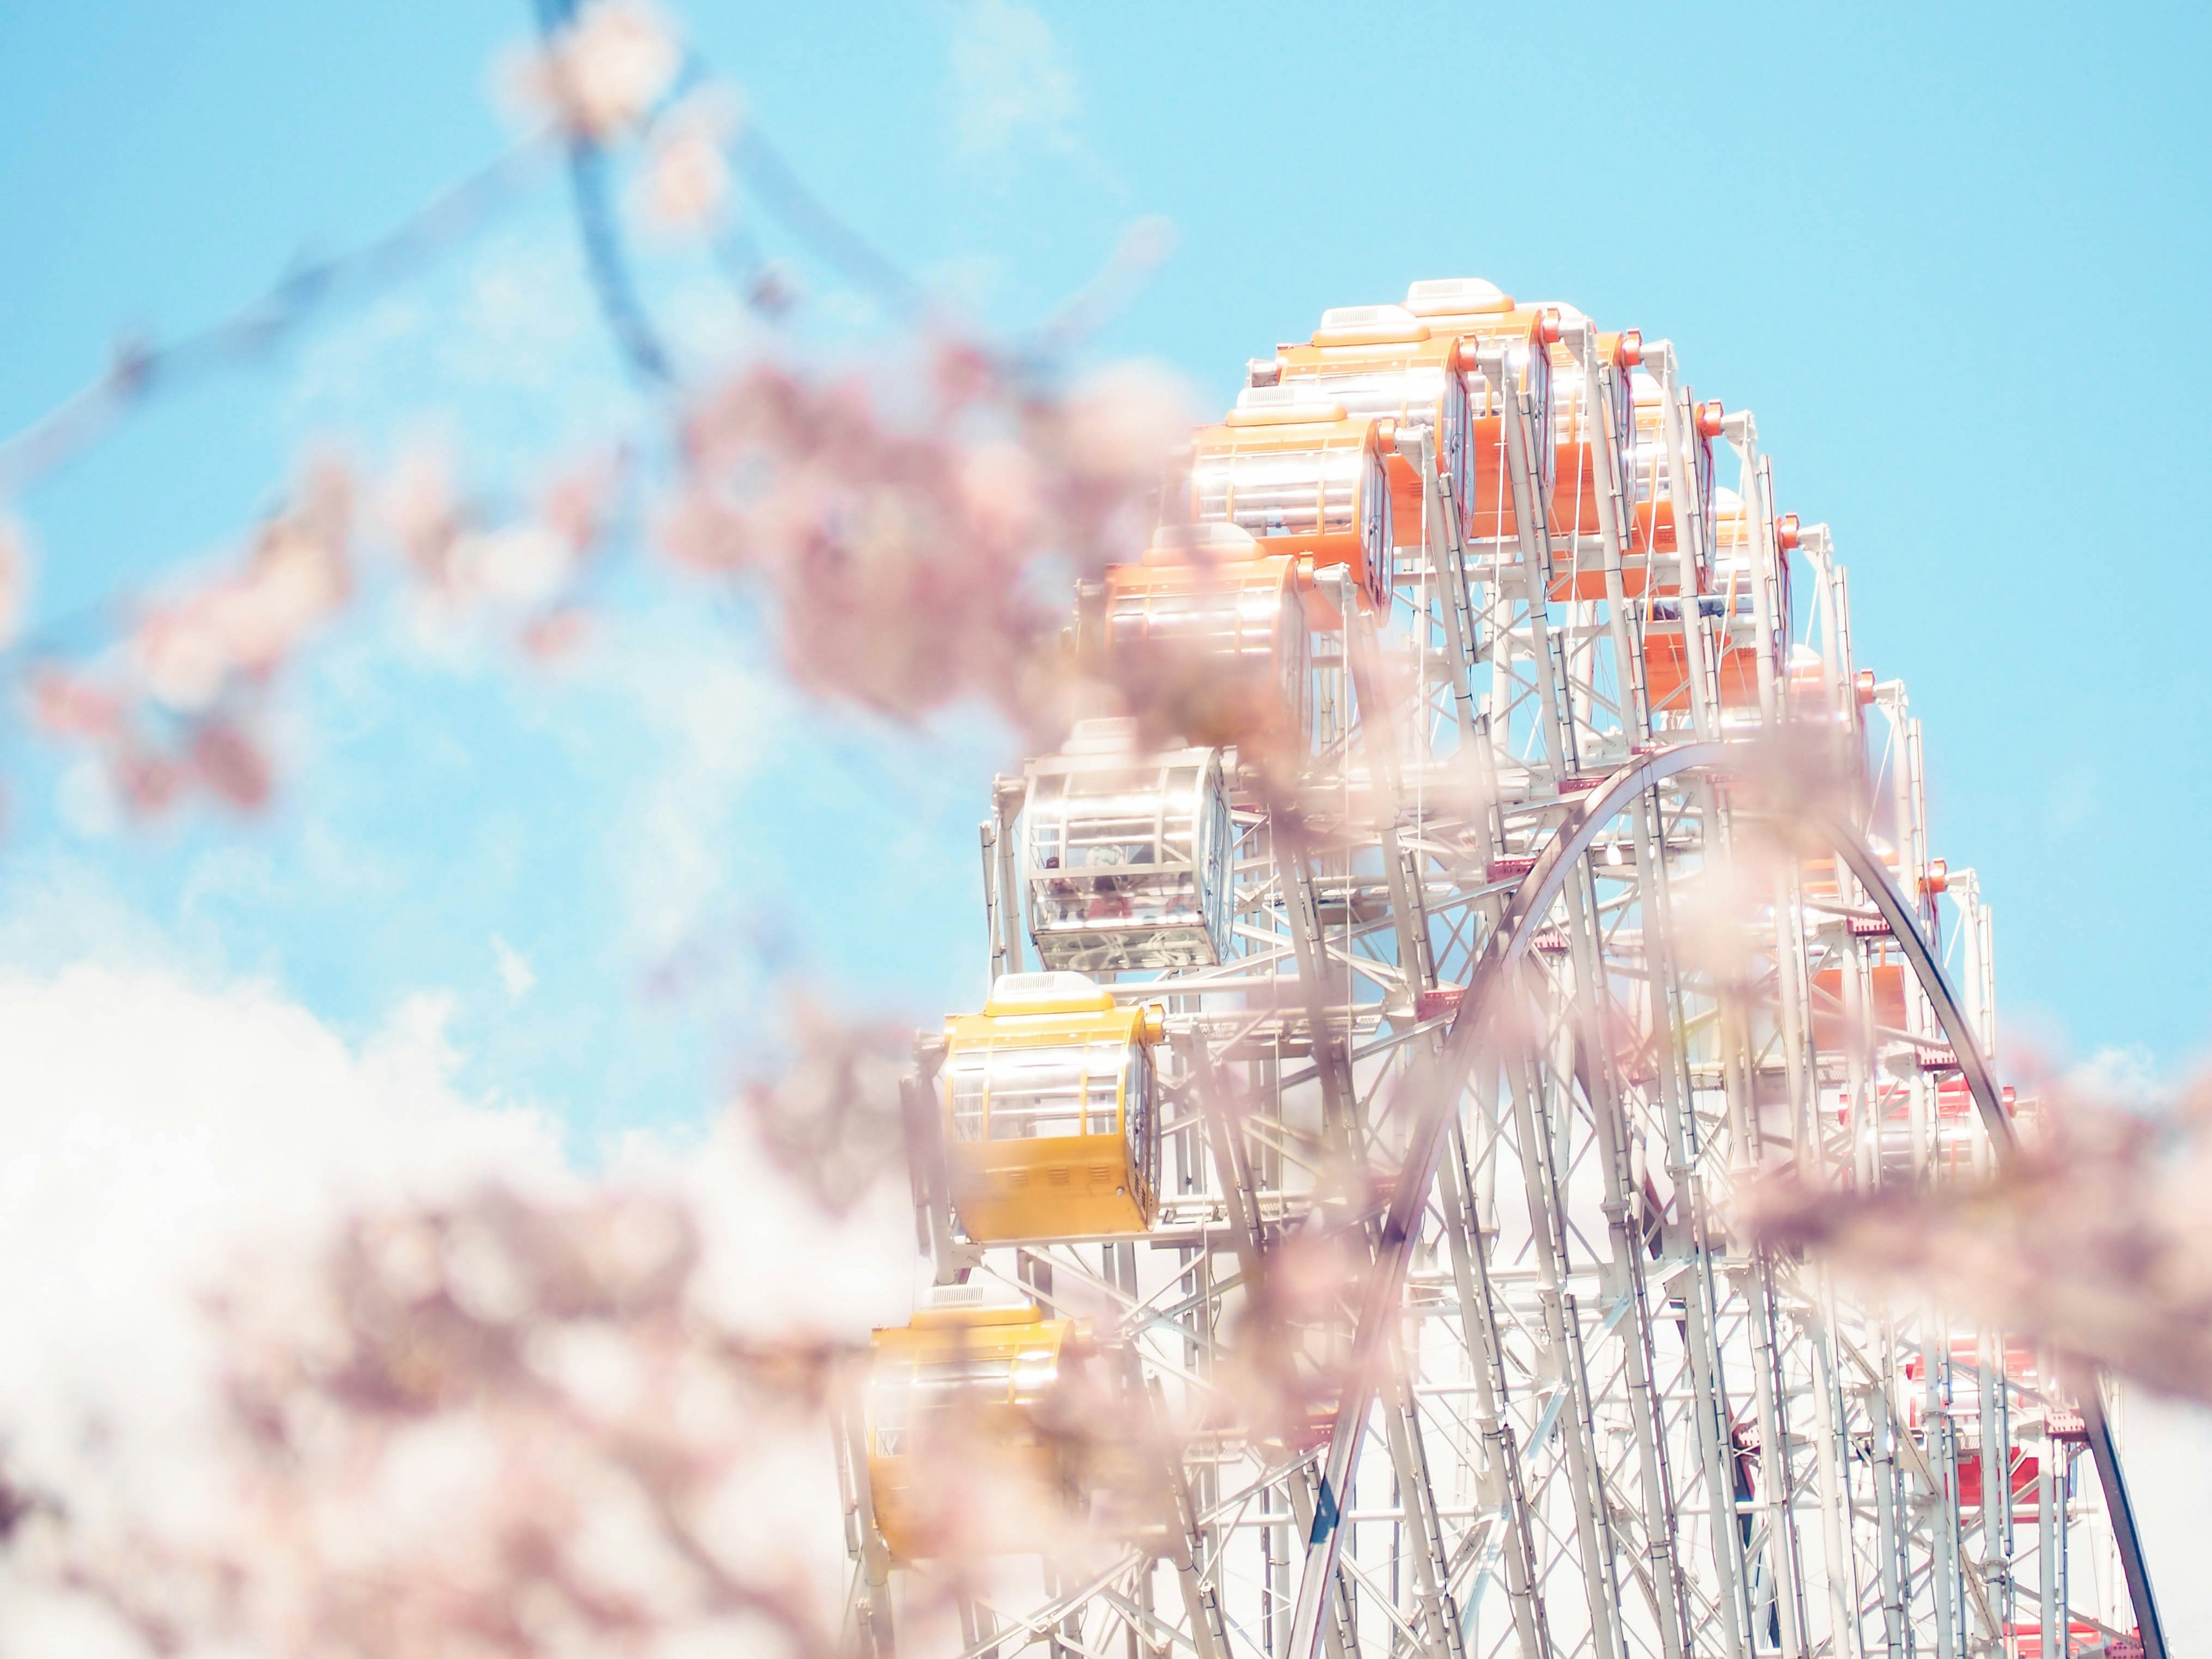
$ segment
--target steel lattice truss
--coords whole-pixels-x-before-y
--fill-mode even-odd
[[[843,1443],[858,1638],[888,1652],[933,1595],[956,1607],[967,1659],[1047,1644],[1066,1655],[1589,1659],[2080,1652],[2159,1636],[2128,1583],[2134,1537],[2096,1390],[2067,1392],[2033,1350],[1917,1307],[1855,1302],[1816,1265],[1752,1251],[1730,1218],[1744,1183],[1780,1168],[1828,1188],[1973,1179],[2005,1151],[2010,1127],[1986,1069],[1995,1041],[1990,915],[1970,872],[1947,872],[1927,848],[1917,722],[1852,660],[1845,576],[1826,529],[1780,514],[1751,416],[1693,398],[1668,344],[1601,332],[1570,307],[1516,307],[1481,284],[1418,284],[1407,306],[1330,313],[1313,345],[1254,362],[1253,419],[1304,398],[1376,434],[1394,479],[1386,604],[1358,602],[1357,568],[1311,568],[1323,612],[1300,651],[1310,752],[1294,787],[1229,789],[1225,949],[1187,965],[1093,970],[1117,1008],[1159,1006],[1157,1212],[1142,1235],[970,1241],[939,1161],[916,1160],[928,1280],[994,1285],[1103,1340],[1176,1433],[1153,1523],[1075,1565],[1033,1555],[964,1565],[902,1556],[880,1526],[862,1407]],[[1320,1240],[1353,1253],[1352,1289],[1297,1336],[1302,1361],[1337,1382],[1304,1432],[1254,1425],[1237,1358],[1267,1276]],[[994,973],[1024,971],[1042,951],[1039,877],[1021,865],[1033,781],[1004,780],[983,836]],[[1298,532],[1246,516],[1264,547]],[[1241,516],[1197,490],[1199,518]]]

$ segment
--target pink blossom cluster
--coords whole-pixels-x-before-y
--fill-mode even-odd
[[[482,620],[511,634],[528,655],[543,660],[575,649],[588,629],[588,611],[577,590],[606,538],[615,501],[627,478],[627,459],[619,453],[588,457],[554,474],[532,512],[501,514],[466,498],[458,489],[446,458],[428,451],[406,457],[390,472],[379,495],[383,526],[402,557],[422,620],[440,628]]]
[[[327,459],[310,468],[289,503],[260,526],[240,566],[192,589],[143,603],[126,645],[112,661],[91,669],[51,666],[34,672],[30,682],[29,719],[48,738],[88,750],[132,817],[155,817],[195,793],[249,811],[266,802],[272,781],[259,719],[269,687],[289,659],[343,607],[354,587],[355,492],[350,474]]]
[[[866,1196],[879,1179],[904,1164],[908,1134],[902,1079],[911,1066],[912,1033],[902,1026],[840,1019],[808,998],[793,996],[789,1022],[793,1051],[775,1077],[750,1079],[738,1089],[737,1099],[771,1161],[805,1198],[830,1216],[842,1216]]]
[[[273,793],[275,766],[266,733],[273,692],[283,672],[359,592],[362,547],[380,533],[398,546],[416,606],[442,626],[486,618],[511,631],[526,654],[544,660],[575,649],[588,624],[576,591],[602,538],[624,468],[620,458],[595,458],[555,477],[534,514],[496,517],[462,501],[438,459],[417,456],[398,466],[380,492],[376,520],[359,512],[354,471],[328,457],[307,469],[289,502],[257,530],[238,565],[193,587],[141,601],[122,648],[81,663],[40,660],[27,677],[27,718],[49,739],[83,752],[129,817],[154,819],[198,796],[246,811],[263,807]],[[0,542],[0,613],[27,580],[9,543]]]
[[[693,234],[713,228],[724,217],[735,188],[727,149],[738,118],[733,99],[724,89],[710,87],[688,95],[653,121],[647,135],[648,147],[635,186],[634,203],[647,223],[672,233]]]
[[[515,92],[526,106],[592,143],[604,143],[636,129],[674,81],[683,64],[683,46],[669,18],[648,0],[590,0],[564,27],[517,63],[510,77]]]
[[[1849,1275],[1904,1297],[1936,1301],[2076,1362],[2090,1362],[2177,1395],[2212,1402],[2212,1225],[2202,1197],[2212,1176],[2212,1082],[2200,1081],[2171,1115],[2151,1115],[2072,1097],[2062,1087],[2043,1096],[2019,1150],[1987,1178],[1918,1189],[1900,1186],[1854,1193],[1812,1190],[1796,1180],[1772,1180],[1753,1189],[1742,1203],[1742,1223],[1771,1249],[1817,1251]]]
[[[828,1469],[791,1466],[794,1447],[827,1449],[822,1409],[840,1351],[801,1339],[763,1342],[721,1326],[692,1294],[702,1252],[696,1220],[682,1200],[605,1188],[568,1200],[532,1199],[495,1185],[454,1201],[357,1213],[320,1255],[243,1266],[209,1308],[223,1339],[227,1490],[190,1531],[82,1524],[22,1493],[15,1497],[18,1571],[97,1599],[156,1653],[216,1650],[299,1656],[473,1656],[675,1652],[688,1640],[818,1656],[833,1650],[834,1618],[799,1550],[758,1514],[764,1483],[828,1480]]]
[[[989,358],[963,347],[939,349],[924,416],[904,422],[886,415],[879,389],[863,375],[825,384],[772,364],[750,368],[695,398],[682,424],[686,478],[665,527],[670,552],[694,570],[750,577],[771,596],[784,662],[801,685],[901,718],[915,718],[963,698],[981,698],[1033,732],[1064,725],[1072,663],[1061,643],[1068,576],[1092,577],[1111,559],[1136,557],[1150,529],[1161,465],[1183,417],[1171,391],[1142,370],[1103,375],[1061,398],[1024,390]]]

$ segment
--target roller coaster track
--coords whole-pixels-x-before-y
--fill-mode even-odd
[[[1937,1309],[1879,1299],[1751,1240],[1734,1223],[1735,1197],[1770,1176],[1852,1192],[1986,1179],[2037,1109],[1997,1081],[1991,917],[1977,878],[1929,855],[1917,726],[1901,687],[1854,665],[1845,574],[1827,529],[1780,513],[1752,417],[1693,398],[1670,347],[1467,282],[1415,284],[1405,305],[1329,312],[1311,339],[1253,360],[1237,411],[1198,435],[1158,546],[1081,594],[1073,633],[1096,716],[995,791],[982,848],[994,1002],[925,1043],[909,1097],[923,1312],[883,1343],[840,1445],[861,1650],[1218,1658],[1974,1659],[2166,1653],[2105,1398],[2028,1343]],[[1079,1529],[962,1542],[916,1520],[965,1466],[927,1462],[918,1415],[890,1409],[887,1364],[940,1405],[977,1384],[981,1320],[1031,1369],[985,1402],[1023,1480],[1075,1491]],[[1124,1406],[1074,1462],[1042,1376],[1101,1354]]]

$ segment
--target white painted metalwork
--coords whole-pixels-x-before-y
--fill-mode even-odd
[[[1996,1082],[1991,914],[1978,881],[1930,856],[1919,736],[1903,691],[1854,663],[1845,576],[1828,528],[1783,515],[1751,416],[1694,397],[1672,347],[1464,281],[1416,283],[1403,306],[1333,311],[1304,355],[1254,360],[1255,409],[1315,399],[1391,422],[1382,455],[1419,488],[1419,520],[1393,516],[1390,605],[1362,605],[1343,562],[1244,582],[1125,583],[1110,625],[1252,654],[1243,635],[1176,620],[1245,606],[1313,763],[1270,795],[1206,748],[1135,754],[1126,730],[1095,727],[1001,788],[983,839],[994,971],[1082,966],[1122,1002],[1166,1008],[1158,1222],[1146,1236],[976,1246],[959,1238],[925,1148],[915,1183],[930,1279],[1001,1283],[1123,1354],[1129,1389],[1172,1437],[1152,1525],[1078,1563],[1009,1557],[958,1578],[967,1659],[1049,1645],[1057,1655],[1588,1659],[2030,1657],[2141,1645],[2163,1658],[2102,1400],[2019,1342],[1925,1307],[1858,1300],[1815,1266],[1752,1249],[1733,1219],[1745,1185],[1775,1170],[1842,1188],[1969,1180],[2009,1152],[2014,1103]],[[879,1651],[945,1570],[891,1566],[870,1528],[865,1479],[849,1478],[858,1631]],[[1262,462],[1200,480],[1199,507],[1296,545]],[[1351,1265],[1347,1293],[1285,1334],[1254,1311],[1328,1250]],[[1090,939],[1091,895],[1053,884],[1132,878],[1128,947]],[[1449,388],[1432,350],[1395,386],[1363,349],[1458,337]],[[1252,1382],[1263,1329],[1279,1362],[1320,1385],[1290,1412]],[[1353,500],[1334,474],[1295,481],[1317,524]],[[1164,945],[1164,883],[1188,879],[1184,944]]]

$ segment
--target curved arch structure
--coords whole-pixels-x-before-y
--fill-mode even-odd
[[[1346,1389],[1331,1426],[1316,1523],[1310,1533],[1286,1654],[1311,1656],[1319,1650],[1323,1599],[1334,1574],[1343,1531],[1337,1522],[1358,1440],[1365,1431],[1389,1323],[1397,1316],[1406,1268],[1418,1236],[1419,1214],[1427,1206],[1449,1126],[1490,1021],[1504,1004],[1512,978],[1530,950],[1534,932],[1550,915],[1565,881],[1603,826],[1636,796],[1664,780],[1721,762],[1725,745],[1708,741],[1661,751],[1618,770],[1577,806],[1519,884],[1480,958],[1439,1051],[1416,1079],[1422,1110],[1386,1217],[1361,1300]]]
[[[1986,1133],[2000,1156],[2010,1153],[2017,1145],[2017,1134],[1972,1023],[1943,975],[1933,949],[1919,931],[1918,919],[1871,848],[1842,818],[1823,815],[1822,831],[1881,913],[1927,995],[1958,1060]],[[2093,1384],[2080,1400],[2086,1434],[2110,1514],[2115,1541],[2147,1659],[2166,1659],[2165,1638],[2117,1444],[2097,1387]]]
[[[1564,884],[1605,824],[1638,796],[1672,777],[1726,767],[1727,745],[1705,741],[1655,752],[1615,771],[1579,804],[1521,882],[1489,940],[1439,1052],[1417,1081],[1423,1110],[1382,1229],[1361,1300],[1347,1387],[1331,1425],[1316,1523],[1310,1532],[1286,1654],[1314,1659],[1321,1649],[1322,1602],[1336,1571],[1342,1504],[1355,1451],[1372,1406],[1389,1325],[1399,1316],[1404,1275],[1419,1233],[1418,1217],[1429,1202],[1447,1132],[1471,1068],[1537,930],[1552,912]],[[1874,851],[1844,818],[1820,809],[1819,827],[1881,912],[1954,1048],[1990,1139],[2004,1154],[2017,1146],[2016,1133],[1972,1027],[1920,929],[1919,920]],[[2081,1402],[2092,1449],[2111,1510],[2124,1568],[2148,1659],[2163,1659],[2166,1650],[2111,1426],[2093,1390]]]

